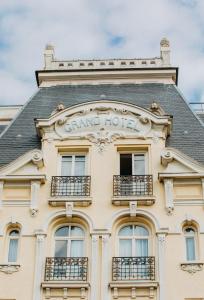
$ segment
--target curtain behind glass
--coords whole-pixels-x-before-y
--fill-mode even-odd
[[[145,173],[145,166],[144,155],[134,155],[134,175],[144,175]]]
[[[195,260],[195,242],[194,237],[189,237],[187,238],[186,239],[186,243],[187,259],[188,261],[192,261]]]
[[[76,156],[75,159],[75,166],[74,175],[77,176],[84,176],[85,174],[85,156]]]
[[[75,226],[71,226],[71,236],[79,236],[77,237],[82,236],[83,237],[84,236],[84,232],[83,229],[79,228],[81,227]]]
[[[9,246],[8,261],[9,262],[15,262],[17,261],[17,257],[18,243],[18,239],[10,239]]]
[[[120,229],[119,234],[119,236],[131,236],[133,233],[133,226],[131,225],[127,225],[129,226],[126,226]]]
[[[67,246],[68,242],[65,240],[58,240],[56,241],[55,242],[55,257],[67,257]]]
[[[71,176],[72,174],[71,175],[72,169],[72,156],[64,156],[62,157],[61,170],[61,175],[64,176]]]
[[[134,230],[134,234],[138,236],[148,236],[149,234],[148,230],[145,228],[146,227],[136,225]]]
[[[120,239],[119,244],[119,256],[122,257],[128,257],[132,256],[132,240],[124,239]]]
[[[138,239],[136,240],[135,241],[135,249],[136,247],[135,251],[136,256],[148,256],[148,240],[146,239]]]
[[[71,243],[71,251],[70,256],[73,257],[83,257],[83,241],[79,240],[72,240]]]

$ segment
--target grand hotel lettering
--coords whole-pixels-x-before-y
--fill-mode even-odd
[[[72,133],[80,129],[86,129],[94,127],[114,127],[118,129],[129,129],[133,131],[139,132],[140,131],[139,120],[134,120],[134,119],[116,116],[94,116],[90,117],[84,117],[76,119],[66,123],[65,126],[65,131]]]
[[[55,129],[57,136],[63,139],[87,139],[92,142],[98,145],[101,150],[105,144],[110,143],[114,140],[120,138],[132,137],[133,138],[145,138],[151,134],[152,125],[152,121],[146,116],[138,115],[133,113],[129,111],[122,111],[118,109],[108,108],[98,109],[100,108],[87,110],[81,112],[77,112],[70,116],[66,115],[61,117],[55,124]]]

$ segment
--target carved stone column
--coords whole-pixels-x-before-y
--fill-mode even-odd
[[[174,209],[173,196],[173,179],[164,179],[165,196],[166,205],[166,209],[168,214],[172,214]]]
[[[101,289],[101,299],[106,299],[106,300],[110,299],[109,288],[109,270],[111,266],[109,264],[110,255],[109,254],[109,246],[110,236],[107,234],[102,236],[102,266]]]
[[[99,262],[98,258],[99,248],[99,236],[97,235],[92,235],[92,246],[91,263],[91,295],[90,299],[93,300],[94,300],[98,299],[99,295],[97,291],[98,291],[98,285],[97,287],[99,280]]]
[[[4,182],[2,181],[0,181],[0,209],[2,209],[3,205],[3,188]]]
[[[159,233],[157,234],[158,242],[158,266],[159,284],[159,300],[165,300],[166,292],[168,291],[165,291],[165,249],[166,237],[166,233]]]
[[[202,197],[204,201],[204,178],[201,179],[202,189]]]
[[[40,187],[40,182],[38,181],[31,181],[31,201],[30,206],[31,214],[32,216],[36,216],[38,209],[38,203]]]
[[[36,243],[35,262],[34,280],[33,293],[33,300],[40,300],[41,298],[41,283],[43,279],[44,267],[44,261],[45,235],[46,237],[45,233],[41,232],[36,232]]]

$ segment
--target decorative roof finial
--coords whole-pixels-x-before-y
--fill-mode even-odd
[[[171,66],[170,61],[170,43],[168,39],[166,38],[162,38],[162,40],[160,42],[160,48],[162,63],[163,67],[169,67]]]
[[[45,50],[53,50],[54,52],[54,46],[51,44],[46,44]]]
[[[160,42],[160,46],[163,47],[170,47],[170,43],[168,39],[164,37],[164,39],[163,37],[161,41]]]
[[[54,59],[54,46],[50,44],[47,44],[45,48],[44,55],[45,69],[51,69],[51,64]]]

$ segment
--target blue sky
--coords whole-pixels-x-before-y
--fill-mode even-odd
[[[167,37],[171,43],[171,61],[173,66],[179,66],[179,87],[189,101],[204,101],[204,0],[71,0],[0,0],[0,105],[11,104],[23,104],[36,90],[34,70],[43,68],[43,51],[46,43],[54,43],[56,56],[61,59],[71,59],[121,57],[153,57],[159,55],[159,43],[162,37]]]

